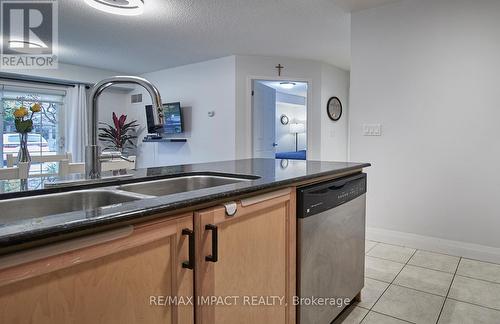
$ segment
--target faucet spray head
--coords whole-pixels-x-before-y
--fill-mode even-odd
[[[163,107],[161,103],[161,98],[160,100],[160,104],[159,106],[155,105],[156,109],[156,114],[154,114],[154,119],[155,129],[158,131],[162,130],[164,125],[164,120]]]

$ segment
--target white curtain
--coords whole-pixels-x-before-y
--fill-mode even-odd
[[[73,88],[69,89],[67,97],[67,103],[65,112],[66,126],[65,128],[66,150],[72,154],[73,160],[75,162],[83,162],[85,158],[85,148],[88,142],[88,128],[87,105],[87,92],[85,84],[78,84]]]

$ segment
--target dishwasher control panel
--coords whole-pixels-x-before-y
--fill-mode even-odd
[[[336,207],[348,202],[366,193],[367,187],[367,177],[365,173],[361,173],[355,175],[320,183],[297,189],[297,216],[300,218],[305,218]]]

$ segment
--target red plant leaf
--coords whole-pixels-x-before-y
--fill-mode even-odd
[[[113,111],[112,116],[114,125],[117,130],[119,127],[119,121],[115,113]]]
[[[121,129],[122,128],[126,120],[127,116],[122,114],[119,119],[119,123]]]

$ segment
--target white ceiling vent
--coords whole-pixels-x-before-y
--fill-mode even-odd
[[[131,95],[131,103],[141,103],[142,101],[142,94],[135,94]]]

